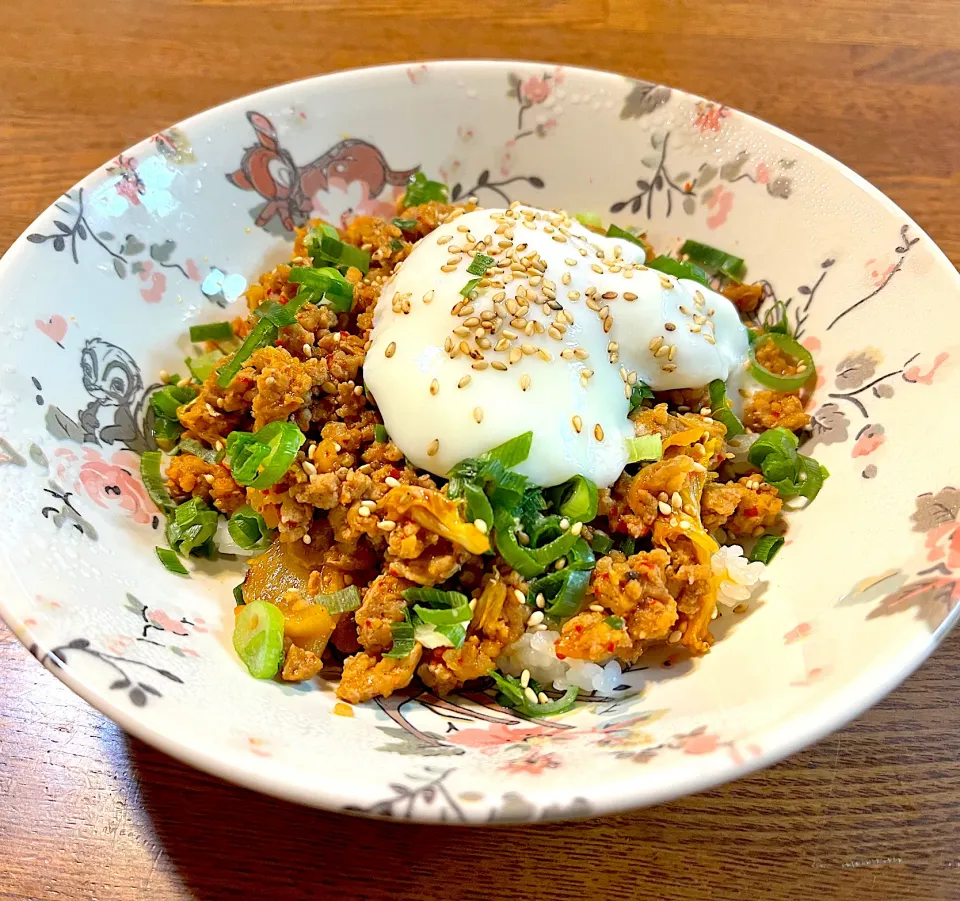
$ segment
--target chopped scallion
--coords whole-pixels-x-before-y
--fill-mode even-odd
[[[259,679],[267,679],[275,676],[280,667],[283,656],[284,622],[283,613],[275,605],[262,601],[255,601],[245,605],[236,617],[233,638],[234,648],[252,676]]]
[[[451,608],[464,607],[468,605],[468,597],[460,592],[442,590],[431,588],[408,588],[403,591],[403,598],[410,603],[417,603],[426,604],[433,608]]]
[[[741,281],[745,268],[745,264],[743,259],[708,245],[692,240],[686,240],[679,253],[694,262],[708,269],[723,274],[736,281]]]
[[[396,217],[391,220],[392,224],[404,231],[413,230],[418,225],[418,220],[411,218],[402,218]]]
[[[644,400],[650,399],[654,399],[654,393],[647,384],[638,381],[632,388],[629,402],[631,413],[641,406]]]
[[[628,463],[659,461],[662,457],[662,437],[658,434],[652,434],[626,439]]]
[[[603,220],[598,214],[591,212],[582,212],[575,214],[574,218],[583,225],[588,228],[595,229],[603,229]]]
[[[243,593],[243,583],[241,582],[232,589],[236,606],[244,606],[246,603]]]
[[[378,443],[385,443],[390,440],[388,433],[384,425],[380,424],[376,424],[374,427],[374,440]]]
[[[611,224],[607,229],[606,236],[609,237],[625,240],[638,246],[645,250],[646,249],[641,239],[637,236],[628,231],[621,228],[615,224]]]
[[[216,511],[209,508],[203,500],[195,497],[177,506],[168,520],[166,530],[166,536],[170,545],[178,554],[185,555],[196,552],[200,555],[210,556],[214,550],[213,538],[217,531],[218,515]]]
[[[194,379],[200,382],[205,382],[209,376],[216,368],[225,356],[222,351],[215,349],[194,358],[186,357],[185,362]]]
[[[350,612],[359,608],[362,600],[357,585],[351,585],[334,592],[316,596],[315,601],[326,609],[329,614],[334,615]]]
[[[253,328],[241,346],[227,363],[220,368],[216,384],[221,388],[227,388],[239,372],[247,360],[255,351],[273,344],[278,336],[278,331],[275,325],[268,319],[261,319]]]
[[[212,449],[207,447],[191,437],[180,441],[176,447],[171,452],[171,454],[186,454],[196,456],[208,463],[213,463],[217,462],[217,453]]]
[[[765,564],[769,564],[779,551],[783,545],[785,540],[782,536],[770,534],[767,534],[760,537],[756,542],[749,556],[750,562],[760,562]]]
[[[691,279],[709,287],[709,279],[706,272],[700,267],[690,262],[684,262],[665,256],[658,256],[653,260],[646,263],[647,267],[660,271],[679,279]]]
[[[140,461],[141,478],[148,495],[157,507],[165,513],[174,509],[175,505],[168,491],[165,480],[161,473],[161,466],[162,456],[160,451],[147,451],[142,454]]]
[[[481,280],[481,277],[476,277],[467,281],[464,286],[459,292],[461,296],[468,297],[478,286]]]
[[[788,335],[777,332],[769,332],[758,337],[750,346],[750,372],[756,380],[766,387],[781,391],[798,391],[814,375],[815,367],[813,358],[809,351],[793,338]],[[757,360],[757,350],[764,343],[769,341],[773,343],[782,353],[794,359],[800,371],[792,375],[783,375],[769,370]]]
[[[239,485],[261,489],[270,487],[282,479],[293,462],[306,437],[294,423],[277,421],[268,424],[254,433],[231,432],[227,439],[227,454],[234,479]]]
[[[726,437],[731,438],[745,433],[745,429],[742,423],[731,408],[726,396],[726,387],[723,379],[715,379],[709,385],[709,393],[712,418],[723,424],[726,429]]]
[[[422,172],[417,172],[410,180],[401,202],[402,207],[409,207],[418,206],[432,201],[440,203],[447,203],[449,198],[449,190],[446,184],[429,180]]]
[[[255,511],[249,505],[245,505],[232,514],[227,524],[229,535],[237,545],[245,550],[259,549],[264,547],[268,544],[271,531],[267,526],[263,516]]]
[[[155,549],[157,557],[167,570],[176,574],[188,576],[189,572],[183,564],[178,555],[171,549],[158,546]]]
[[[467,268],[467,272],[472,275],[482,276],[491,265],[495,262],[493,257],[487,255],[482,253],[477,253],[473,260]]]
[[[390,650],[382,655],[388,658],[404,658],[413,652],[416,644],[413,623],[407,619],[390,624],[393,640],[393,644]]]
[[[370,258],[370,253],[343,241],[327,233],[323,233],[307,244],[307,249],[316,267],[320,264],[331,264],[336,267],[347,268],[353,267],[365,274],[369,270]]]
[[[619,616],[607,616],[604,621],[606,625],[615,630],[623,630],[625,626],[625,620]]]
[[[592,538],[589,543],[593,551],[601,555],[606,555],[612,550],[614,545],[613,541],[608,534],[600,530],[594,529]]]
[[[189,332],[191,342],[198,343],[210,340],[214,341],[229,340],[234,337],[233,325],[227,321],[217,322],[191,326]]]

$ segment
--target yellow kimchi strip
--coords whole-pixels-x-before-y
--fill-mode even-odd
[[[461,546],[471,553],[478,555],[487,552],[490,548],[489,538],[471,523],[464,522],[460,514],[460,504],[450,500],[436,490],[414,486],[402,485],[390,490],[381,502],[382,508],[394,521],[406,515],[419,525]]]

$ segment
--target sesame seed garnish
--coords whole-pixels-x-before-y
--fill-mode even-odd
[[[537,351],[537,347],[530,343],[523,343],[521,346],[521,350],[523,354],[528,355],[534,355]]]
[[[579,291],[573,290],[568,292],[567,296],[569,300],[574,301],[578,300],[581,296]]]
[[[677,368],[676,364],[670,363],[666,363],[660,367],[663,372],[669,373],[675,371]]]
[[[659,511],[664,515],[670,515],[672,512],[672,507],[667,503],[663,501],[658,501],[658,507]]]
[[[392,487],[399,487],[401,483],[399,480],[392,476],[388,476],[384,481],[387,486]]]
[[[307,475],[316,475],[318,471],[315,465],[309,461],[305,460],[302,464],[303,470],[309,474]]]
[[[471,368],[477,371],[482,371],[488,369],[488,363],[484,361],[478,361],[471,364]]]
[[[603,270],[602,267],[595,263],[591,264],[591,268],[595,273],[599,274],[603,274]]]
[[[437,239],[437,245],[442,245],[447,243],[452,240],[452,236],[444,235]]]
[[[359,506],[357,510],[358,515],[362,517],[369,517],[371,514],[369,508],[363,506]]]
[[[437,379],[433,379],[430,384],[429,389],[431,395],[436,395],[439,390],[439,383]]]
[[[606,300],[610,300],[615,299],[618,295],[618,293],[613,291],[609,291],[602,294],[602,298]]]
[[[396,350],[396,342],[390,342],[390,343],[385,350],[385,357],[390,358],[393,356]]]
[[[664,328],[668,331],[672,331],[676,330],[676,325],[672,322],[667,322],[664,324]]]
[[[660,349],[664,342],[663,336],[658,336],[650,340],[648,347],[650,351],[656,354]],[[608,350],[610,349],[608,346]]]
[[[670,634],[668,641],[671,643],[677,643],[682,639],[682,633],[679,629]]]
[[[524,694],[527,699],[531,704],[538,705],[539,701],[536,693],[529,686],[524,689]],[[533,225],[528,227],[533,228]]]
[[[669,355],[670,349],[670,345],[663,344],[658,347],[654,354],[655,358],[663,358]]]
[[[677,345],[673,344],[675,345],[670,345],[668,355],[668,360],[672,362],[676,355],[677,349]]]
[[[462,389],[468,385],[473,377],[468,374],[459,380],[458,384],[458,388]]]
[[[569,257],[564,260],[565,264],[569,266],[573,266],[577,265],[578,260]]]
[[[637,295],[631,292],[624,292],[623,297],[626,301],[634,301],[638,299]]]
[[[396,523],[392,520],[387,519],[381,521],[377,523],[377,528],[378,528],[384,531],[389,532],[396,528]]]
[[[458,266],[451,264],[447,264],[440,267],[442,272],[451,272],[456,270]]]
[[[427,452],[428,456],[435,456],[439,449],[439,439],[435,439],[428,445]]]
[[[500,371],[508,371],[508,366],[501,361],[494,361],[490,364],[493,369]]]
[[[538,625],[543,622],[545,615],[542,611],[538,610],[532,612],[527,621],[527,625],[532,626]]]
[[[604,438],[604,433],[602,428],[599,423],[594,426],[594,437],[598,442],[602,442]]]
[[[552,354],[548,351],[542,348],[538,350],[538,356],[546,362],[552,362],[553,358]]]
[[[709,343],[713,345],[717,344],[715,339],[712,335],[708,334],[704,334],[704,339]]]
[[[697,334],[701,333],[701,325],[690,325],[688,330],[692,333]]]
[[[582,420],[580,416],[576,415],[572,418],[573,429],[579,434],[582,430]]]
[[[528,389],[531,383],[531,378],[529,374],[525,374],[521,376],[520,383],[521,388],[524,392]]]

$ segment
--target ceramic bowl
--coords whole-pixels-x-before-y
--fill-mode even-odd
[[[281,86],[217,107],[146,139],[86,177],[42,214],[0,261],[0,481],[4,540],[0,553],[3,619],[46,668],[129,732],[190,764],[243,785],[306,804],[383,816],[455,822],[523,821],[583,816],[646,805],[722,782],[771,763],[839,727],[890,690],[929,654],[955,620],[960,589],[960,496],[953,411],[960,388],[957,336],[960,279],[948,260],[906,214],[858,176],[818,150],[748,115],[667,87],[599,72],[516,62],[444,62],[351,71]],[[408,177],[419,169],[494,207],[517,198],[541,206],[593,212],[645,229],[659,248],[688,236],[737,252],[767,287],[767,304],[783,300],[796,333],[817,356],[818,378],[809,448],[833,473],[816,504],[790,516],[788,543],[769,570],[764,592],[745,612],[715,621],[716,644],[705,658],[644,658],[610,697],[593,697],[554,721],[525,721],[481,693],[442,699],[422,690],[354,708],[338,703],[329,684],[291,685],[250,679],[231,649],[232,594],[243,565],[220,561],[185,579],[164,571],[153,556],[163,526],[140,481],[137,455],[150,445],[141,417],[160,370],[181,368],[187,324],[221,318],[252,279],[288,253],[293,227],[314,213],[335,221],[357,214],[390,215]]]

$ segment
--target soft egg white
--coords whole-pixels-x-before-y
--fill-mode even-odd
[[[628,416],[630,388],[638,380],[657,390],[700,387],[741,367],[748,351],[747,333],[732,302],[696,282],[674,278],[643,266],[643,251],[632,242],[595,235],[566,214],[513,205],[510,209],[481,209],[455,217],[421,240],[381,291],[363,373],[392,439],[414,465],[444,477],[459,460],[475,456],[529,429],[535,434],[529,458],[516,469],[541,486],[556,485],[579,473],[605,488],[614,482],[628,461],[625,439],[635,434]],[[459,294],[472,277],[467,268],[481,252],[495,259],[469,297]]]

